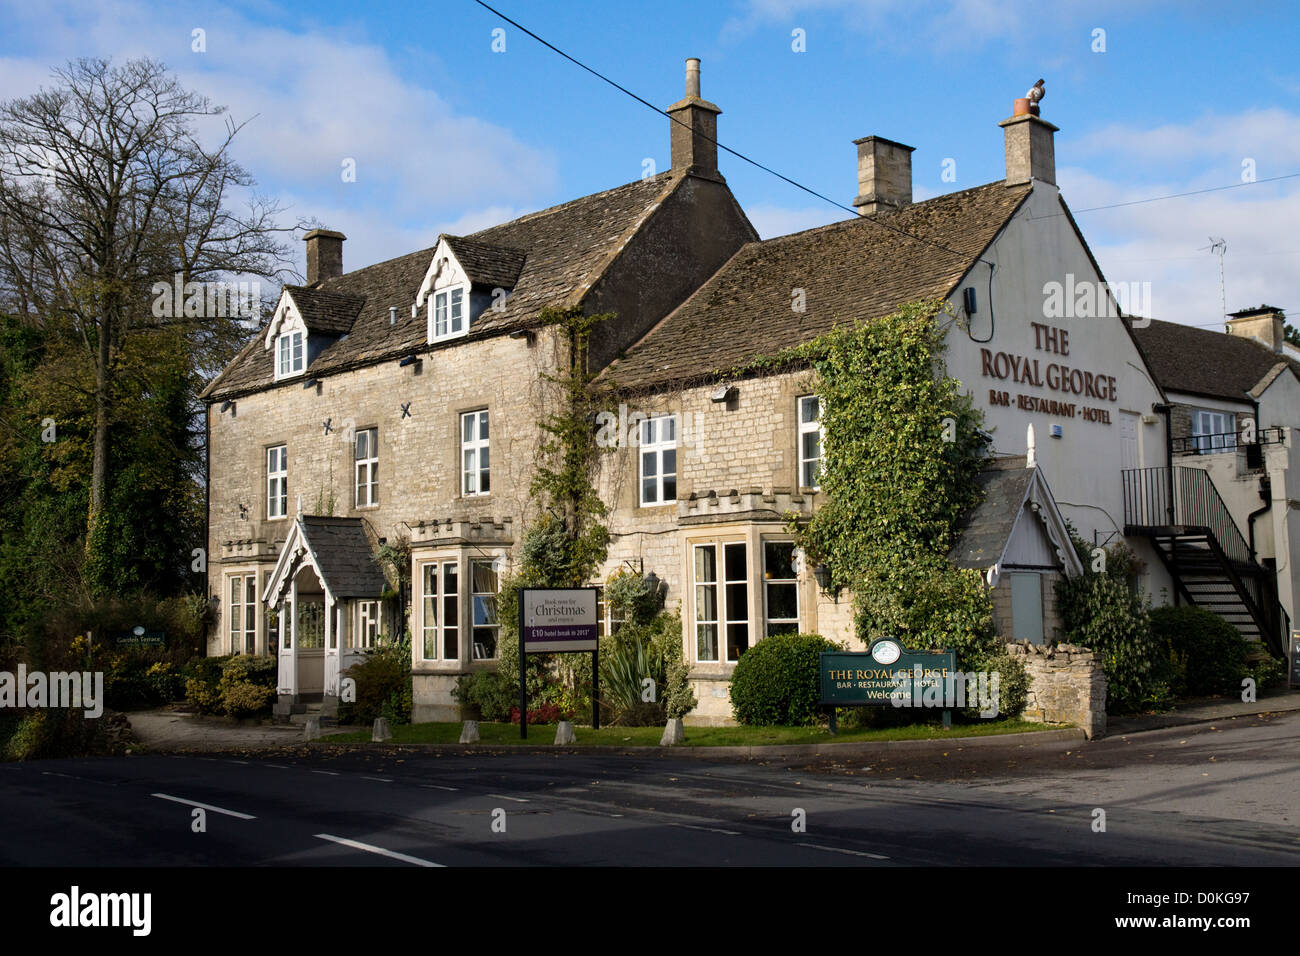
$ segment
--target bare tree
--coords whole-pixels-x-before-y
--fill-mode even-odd
[[[58,325],[83,344],[93,375],[94,440],[86,548],[92,547],[110,479],[110,450],[114,375],[119,373],[117,358],[129,337],[168,330],[186,335],[196,369],[218,367],[236,342],[248,336],[248,316],[226,308],[184,308],[178,300],[160,302],[163,288],[185,290],[188,284],[226,282],[237,276],[279,280],[288,273],[286,227],[277,226],[278,205],[255,195],[251,176],[229,155],[232,141],[243,126],[225,119],[224,131],[210,147],[201,143],[198,128],[226,111],[184,88],[160,63],[146,58],[115,67],[105,59],[80,59],[54,71],[55,86],[0,105],[0,302],[31,321]]]

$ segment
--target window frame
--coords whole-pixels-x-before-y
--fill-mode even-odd
[[[762,556],[760,572],[763,587],[762,596],[762,639],[771,636],[777,636],[769,631],[772,624],[782,625],[793,624],[793,631],[777,631],[776,634],[787,633],[799,633],[802,627],[803,605],[798,570],[793,567],[794,562],[792,557],[792,578],[770,578],[768,572],[768,560],[767,549],[769,545],[788,545],[793,551],[796,543],[791,539],[775,537],[762,537],[759,542]],[[774,585],[787,586],[792,587],[795,595],[795,618],[772,618],[770,611],[770,599],[769,588]]]
[[[357,430],[354,434],[354,508],[372,508],[379,506],[377,468],[379,458],[377,425],[367,428]],[[364,459],[359,457],[363,436],[368,454]],[[362,502],[362,491],[364,487],[368,491],[367,500]],[[363,469],[368,480],[363,482]]]
[[[460,639],[463,628],[461,620],[460,561],[458,557],[436,557],[420,562],[418,579],[420,588],[419,611],[420,615],[419,644],[419,660],[424,663],[433,664],[460,663],[464,645]],[[437,586],[433,596],[436,619],[431,627],[426,619],[429,605],[428,575],[429,569],[435,569],[433,577]],[[448,632],[455,632],[452,636],[456,643],[455,655],[446,655]],[[448,570],[456,577],[456,588],[453,594],[446,593]],[[428,656],[428,642],[432,631],[434,642],[434,656]],[[448,601],[454,602],[452,614],[448,613]]]
[[[457,465],[460,476],[461,497],[483,497],[491,494],[491,458],[490,451],[491,427],[490,410],[485,407],[473,410],[461,412],[458,417],[458,454]],[[465,425],[468,418],[474,421],[473,438],[465,438]],[[467,467],[466,454],[473,454],[473,466]],[[472,476],[474,480],[474,490],[470,490],[468,480]],[[484,460],[488,461],[486,468],[481,464]],[[487,489],[482,489],[486,477]],[[488,437],[480,437],[485,430]]]
[[[432,290],[427,296],[428,319],[428,339],[429,343],[465,336],[469,330],[470,286],[464,282]],[[453,328],[454,317],[453,310],[459,295],[459,328]],[[443,328],[439,332],[440,323]]]
[[[1196,409],[1193,415],[1192,424],[1192,435],[1197,453],[1202,454],[1236,451],[1237,445],[1235,428],[1236,418],[1235,413],[1211,409]],[[1206,420],[1222,424],[1222,428],[1215,424],[1211,426],[1211,430],[1205,430],[1201,424]]]
[[[750,619],[751,571],[750,550],[748,540],[723,538],[691,542],[691,556],[690,565],[692,594],[693,658],[697,663],[734,665],[743,654],[743,650],[733,659],[730,654],[731,645],[730,636],[732,625],[744,625],[747,637],[745,651],[754,645],[752,623]],[[712,549],[714,564],[714,580],[705,582],[698,579],[698,554],[701,549]],[[728,577],[727,554],[730,548],[740,548],[744,556],[744,578],[735,579]],[[715,657],[706,657],[701,654],[700,625],[714,626]],[[714,617],[702,618],[700,614],[700,588],[712,588],[714,597]],[[739,584],[745,588],[738,613],[731,600],[731,588]]]
[[[639,507],[661,507],[676,504],[679,472],[678,449],[678,437],[680,433],[680,423],[677,412],[643,418],[637,425],[639,440],[637,444],[638,472],[637,494]],[[657,471],[652,477],[655,483],[656,499],[648,501],[646,497],[646,453],[654,456]],[[672,437],[670,441],[661,438],[660,424],[664,422],[672,422]],[[667,475],[672,476],[673,494],[671,498],[666,497],[664,491],[664,480]],[[670,473],[664,466],[664,454],[669,451],[673,452],[673,466]],[[645,441],[646,427],[650,428],[651,441]]]
[[[378,639],[382,629],[382,603],[377,599],[357,601],[357,612],[356,629],[350,646],[362,649],[373,649],[378,646]],[[373,615],[367,612],[373,607]]]
[[[257,593],[259,586],[257,571],[246,571],[227,575],[225,593],[229,598],[226,634],[231,654],[256,654],[257,641],[258,607]],[[239,608],[239,619],[242,625],[237,629],[240,639],[236,645],[235,608]],[[233,592],[234,587],[238,587],[238,601]],[[251,584],[253,594],[248,593]],[[251,618],[252,628],[248,627]]]
[[[307,340],[306,332],[301,327],[279,332],[276,338],[275,351],[275,380],[280,380],[303,374],[306,368]]]
[[[820,396],[813,394],[799,396],[797,401],[798,445],[797,451],[798,465],[798,487],[816,490],[820,489],[821,464],[824,459],[824,442],[825,434],[821,419],[821,405]],[[805,457],[804,436],[811,433],[817,433],[817,458],[809,458]],[[804,416],[805,404],[810,401],[817,403],[817,416],[811,421],[805,421]],[[805,481],[805,470],[807,465],[815,461],[817,468],[813,483]]]
[[[494,568],[496,558],[470,558],[467,580],[470,618],[468,624],[470,638],[469,647],[471,661],[499,661],[501,623],[499,598],[501,581],[500,575]],[[495,614],[496,624],[481,624],[477,622],[478,599],[490,596]],[[476,590],[475,567],[485,566],[492,575],[495,583],[495,590],[491,592]],[[479,643],[476,639],[480,630],[493,630],[493,654],[480,656],[478,652]]]
[[[287,459],[287,444],[283,443],[266,447],[266,510],[267,520],[280,520],[287,517],[287,478],[288,474]],[[279,470],[272,471],[272,456],[279,452]],[[278,497],[274,495],[277,480],[279,493]],[[278,514],[273,505],[278,500],[279,509]]]

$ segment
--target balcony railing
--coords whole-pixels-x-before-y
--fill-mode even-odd
[[[1285,429],[1281,427],[1271,427],[1255,432],[1253,441],[1247,441],[1249,429],[1232,432],[1197,434],[1172,439],[1172,451],[1176,454],[1211,454],[1236,451],[1244,448],[1251,459],[1260,453],[1260,446],[1275,444],[1283,444],[1285,440]]]

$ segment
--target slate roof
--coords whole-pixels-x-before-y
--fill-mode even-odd
[[[481,242],[463,237],[444,235],[443,237],[472,284],[509,289],[513,288],[517,282],[527,254],[519,249]]]
[[[959,568],[986,569],[998,561],[1004,552],[1025,500],[1034,471],[1025,467],[1025,457],[1011,457],[990,462],[976,479],[983,495],[981,502],[965,514],[958,524],[956,541],[948,556],[950,562]]]
[[[686,179],[683,171],[669,171],[524,216],[464,237],[448,237],[467,256],[466,267],[496,285],[514,269],[513,290],[500,311],[488,311],[475,321],[466,339],[486,337],[535,323],[544,308],[577,305],[651,213]],[[347,335],[324,349],[308,367],[306,375],[320,375],[375,361],[457,345],[464,338],[428,345],[425,314],[412,318],[410,312],[437,245],[320,282],[310,289],[334,313],[340,297],[361,300]],[[263,347],[264,327],[202,394],[210,402],[274,385],[273,354]],[[389,307],[397,307],[397,322],[390,325]],[[310,329],[321,318],[303,315]]]
[[[362,518],[311,516],[303,515],[301,519],[304,537],[319,566],[329,590],[338,598],[378,598],[388,585],[383,574],[374,560],[370,538]]]
[[[1293,373],[1300,376],[1300,361],[1273,351],[1261,342],[1251,338],[1152,319],[1147,327],[1133,327],[1132,331],[1159,385],[1166,390],[1246,402],[1251,392],[1281,363],[1289,365]]]
[[[868,217],[862,217],[743,246],[714,276],[603,373],[604,378],[630,390],[705,381],[724,371],[816,338],[835,325],[884,316],[907,302],[947,297],[1032,190],[1029,184],[1009,187],[1000,181]],[[792,311],[793,289],[806,291],[806,309],[803,313]]]
[[[321,332],[331,335],[343,335],[349,333],[365,301],[363,297],[357,295],[333,293],[305,286],[286,286],[302,315],[309,332]]]

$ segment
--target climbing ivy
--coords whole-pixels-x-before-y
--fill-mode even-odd
[[[768,361],[772,366],[802,362],[814,369],[824,435],[821,480],[823,503],[811,519],[795,525],[796,538],[812,564],[828,565],[833,585],[853,590],[856,633],[864,641],[888,634],[912,648],[954,648],[961,662],[972,663],[995,649],[991,602],[977,572],[955,569],[947,560],[960,516],[979,502],[980,438],[981,415],[944,367],[944,333],[935,319],[944,311],[937,301],[908,304],[885,318],[844,325]]]

